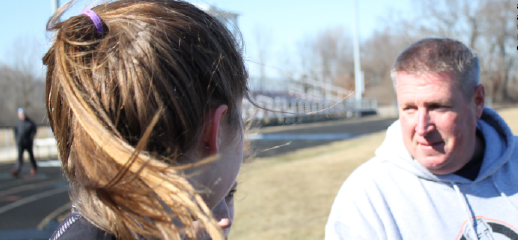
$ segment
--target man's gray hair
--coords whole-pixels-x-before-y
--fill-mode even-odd
[[[397,73],[404,72],[411,74],[420,75],[430,73],[453,73],[456,81],[457,87],[463,92],[464,96],[468,99],[472,97],[475,89],[480,83],[480,63],[477,55],[473,50],[456,40],[445,38],[426,38],[412,44],[403,50],[397,58],[391,70],[391,77],[395,88],[396,87]]]

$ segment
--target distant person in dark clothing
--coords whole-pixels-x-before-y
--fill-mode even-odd
[[[26,149],[29,154],[32,166],[31,170],[31,174],[35,174],[37,169],[37,164],[34,157],[33,150],[33,143],[34,139],[37,129],[35,124],[26,114],[22,108],[18,108],[18,120],[14,128],[15,139],[17,144],[18,150],[18,160],[15,165],[15,168],[11,172],[13,176],[17,176],[21,172],[23,163],[23,154]]]

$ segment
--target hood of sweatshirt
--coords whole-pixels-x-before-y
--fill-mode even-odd
[[[501,168],[509,159],[513,152],[515,139],[511,131],[503,119],[493,110],[486,107],[483,111],[481,118],[477,122],[477,128],[482,132],[485,142],[485,146],[483,162],[479,173],[477,177],[474,181],[469,180],[454,174],[440,175],[435,175],[431,173],[416,161],[412,157],[405,147],[403,141],[401,130],[401,125],[399,120],[395,121],[387,130],[385,139],[381,146],[375,152],[376,156],[386,159],[392,164],[423,179],[431,181],[464,184],[481,181],[491,176]]]

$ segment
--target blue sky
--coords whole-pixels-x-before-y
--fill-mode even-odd
[[[260,29],[269,29],[271,46],[269,50],[269,57],[266,64],[278,66],[282,64],[282,60],[296,51],[296,45],[305,39],[326,29],[343,26],[352,36],[353,24],[353,0],[324,0],[320,1],[300,0],[263,0],[259,1],[243,0],[192,0],[189,2],[204,4],[212,4],[223,10],[234,12],[240,14],[238,21],[244,40],[246,51],[246,57],[249,61],[249,68],[252,76],[257,74],[257,68],[253,62],[257,62],[256,32]],[[40,56],[44,52],[48,43],[48,38],[45,32],[45,25],[51,13],[51,0],[24,0],[22,1],[3,1],[0,10],[0,16],[2,23],[2,36],[0,40],[0,62],[8,65],[13,64],[13,54],[15,54],[15,42],[36,41],[40,49]],[[375,29],[380,29],[384,24],[383,19],[389,12],[394,11],[404,15],[412,14],[412,4],[410,0],[360,0],[359,6],[360,38],[365,39],[369,37]],[[70,12],[78,14],[82,6],[91,1],[83,0]],[[59,2],[64,5],[65,0]],[[271,70],[270,74],[274,74]]]

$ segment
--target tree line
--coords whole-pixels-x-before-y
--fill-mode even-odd
[[[413,8],[417,11],[416,17],[406,18],[393,12],[388,12],[383,26],[369,37],[361,42],[361,63],[365,78],[366,87],[365,96],[378,99],[381,104],[389,104],[396,100],[390,75],[390,70],[397,55],[408,45],[420,39],[427,37],[447,37],[459,40],[477,52],[481,62],[481,80],[486,88],[486,96],[494,102],[513,102],[518,101],[518,88],[516,71],[518,39],[517,41],[516,16],[517,10],[514,2],[507,0],[415,0]],[[314,36],[306,39],[299,48],[298,69],[302,76],[331,83],[354,91],[354,74],[352,38],[341,26],[322,31]]]
[[[384,25],[361,43],[361,63],[366,85],[365,97],[376,98],[380,104],[390,104],[396,99],[390,75],[390,69],[397,55],[409,44],[425,37],[448,37],[460,40],[477,52],[481,61],[481,81],[486,87],[486,96],[494,102],[518,102],[517,59],[517,41],[516,16],[517,10],[514,2],[507,0],[422,0],[413,2],[417,17],[407,17],[389,11],[383,21]],[[24,108],[37,124],[47,124],[44,102],[44,83],[42,66],[34,63],[41,63],[42,53],[37,50],[38,44],[26,39],[20,39],[15,42],[11,54],[14,62],[13,66],[0,65],[0,126],[12,126],[16,121],[18,108]],[[283,65],[282,70],[286,75],[309,78],[334,84],[354,91],[354,73],[352,36],[342,26],[323,30],[299,43],[297,53],[289,60],[297,66],[291,69]],[[268,52],[270,33],[265,35],[258,31],[256,38],[259,48],[259,65],[264,66]],[[263,67],[260,74],[263,79],[265,72]]]
[[[0,126],[4,127],[9,126],[13,126],[18,118],[17,111],[18,108],[23,108],[29,117],[38,125],[48,124],[47,123],[44,100],[45,82],[41,79],[39,79],[32,75],[12,68],[7,66],[0,66]]]
[[[45,104],[45,83],[43,77],[43,70],[41,66],[42,49],[39,43],[35,39],[26,37],[18,37],[15,41],[8,54],[13,63],[9,64],[0,64],[0,127],[4,127],[13,126],[18,118],[17,111],[18,108],[23,108],[28,116],[38,125],[44,125],[48,124],[46,117]]]

